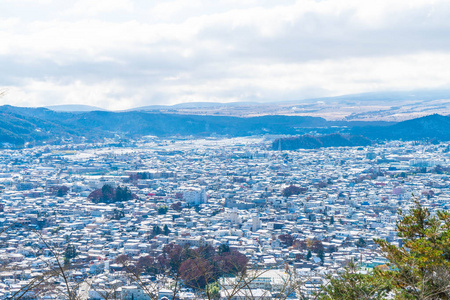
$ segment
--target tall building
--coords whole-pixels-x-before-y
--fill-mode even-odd
[[[188,205],[198,205],[207,202],[207,198],[205,190],[202,188],[185,188],[180,191],[182,195],[182,199],[185,200]]]
[[[261,228],[261,222],[259,216],[259,214],[253,214],[252,217],[252,231],[255,232]]]

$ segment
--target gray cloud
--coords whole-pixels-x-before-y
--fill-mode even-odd
[[[450,64],[450,19],[450,3],[443,1],[430,2],[425,0],[397,1],[382,0],[371,2],[351,0],[335,1],[219,1],[204,3],[198,0],[188,1],[158,1],[154,2],[123,0],[93,1],[77,0],[70,8],[61,0],[44,0],[38,1],[17,0],[8,2],[8,9],[0,11],[0,39],[7,42],[0,44],[0,64],[5,72],[0,73],[0,85],[9,89],[9,94],[1,100],[16,105],[43,105],[67,103],[93,104],[112,109],[120,109],[153,104],[171,104],[189,101],[274,101],[382,90],[449,87],[449,73],[444,66]],[[25,4],[29,9],[21,9]]]

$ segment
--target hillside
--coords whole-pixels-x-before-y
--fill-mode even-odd
[[[343,135],[335,133],[327,135],[319,136],[304,135],[300,136],[283,138],[276,139],[272,144],[272,150],[286,150],[309,149],[317,149],[323,147],[332,147],[365,146],[370,145],[371,141],[365,137],[359,136]]]
[[[434,139],[444,141],[450,140],[450,117],[436,114],[405,121],[389,126],[359,127],[355,127],[351,130],[353,134],[362,135],[372,139],[376,139],[395,140],[399,139],[406,140],[411,140]]]
[[[373,140],[399,139],[410,140],[427,139],[450,140],[450,118],[446,116],[434,115],[397,123],[352,121],[327,121],[320,117],[271,115],[245,118],[225,116],[188,115],[137,111],[119,112],[99,111],[77,112],[59,112],[44,108],[31,108],[15,107],[6,105],[0,107],[0,143],[4,145],[22,146],[27,143],[33,144],[87,141],[99,141],[105,138],[119,135],[126,138],[133,138],[145,135],[166,136],[194,136],[198,137],[215,135],[228,136],[244,136],[266,134],[302,135],[307,134],[322,135],[321,137],[303,136],[300,144],[305,144],[300,148],[309,147],[314,148],[316,144],[325,147],[329,145],[340,146],[363,145],[367,143],[367,138]],[[333,133],[339,133],[344,135],[328,135]]]
[[[268,116],[249,118],[214,116],[184,115],[142,112],[137,111],[123,112],[94,111],[84,112],[58,112],[44,108],[29,108],[7,106],[0,106],[0,143],[8,143],[19,147],[25,143],[58,142],[64,139],[70,139],[75,142],[84,138],[88,140],[97,140],[106,137],[111,137],[117,134],[127,137],[136,137],[144,135],[169,136],[179,135],[184,136],[208,136],[212,135],[243,136],[258,134],[297,134],[301,128],[313,128],[327,126],[327,121],[321,118],[311,117]]]

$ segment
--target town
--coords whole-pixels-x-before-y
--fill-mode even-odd
[[[361,147],[334,147],[309,150],[275,151],[271,148],[272,137],[210,138],[200,139],[174,138],[166,139],[149,136],[130,142],[118,144],[113,140],[102,143],[50,145],[19,149],[0,150],[0,263],[0,299],[76,299],[188,299],[306,299],[326,284],[326,275],[339,273],[351,260],[367,272],[388,262],[378,251],[373,239],[383,239],[401,247],[402,241],[396,234],[396,223],[399,218],[398,210],[408,211],[418,201],[433,213],[450,208],[449,145],[441,143],[392,141]],[[246,284],[239,286],[240,276],[245,277]]]

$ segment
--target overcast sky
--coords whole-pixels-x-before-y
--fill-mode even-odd
[[[250,0],[207,1],[191,0],[72,0],[0,0],[0,88],[8,90],[0,103],[23,106],[39,106],[63,104],[88,104],[110,109],[122,109],[157,104],[172,104],[184,102],[281,101],[375,91],[450,88],[450,0],[324,0],[320,1]]]

